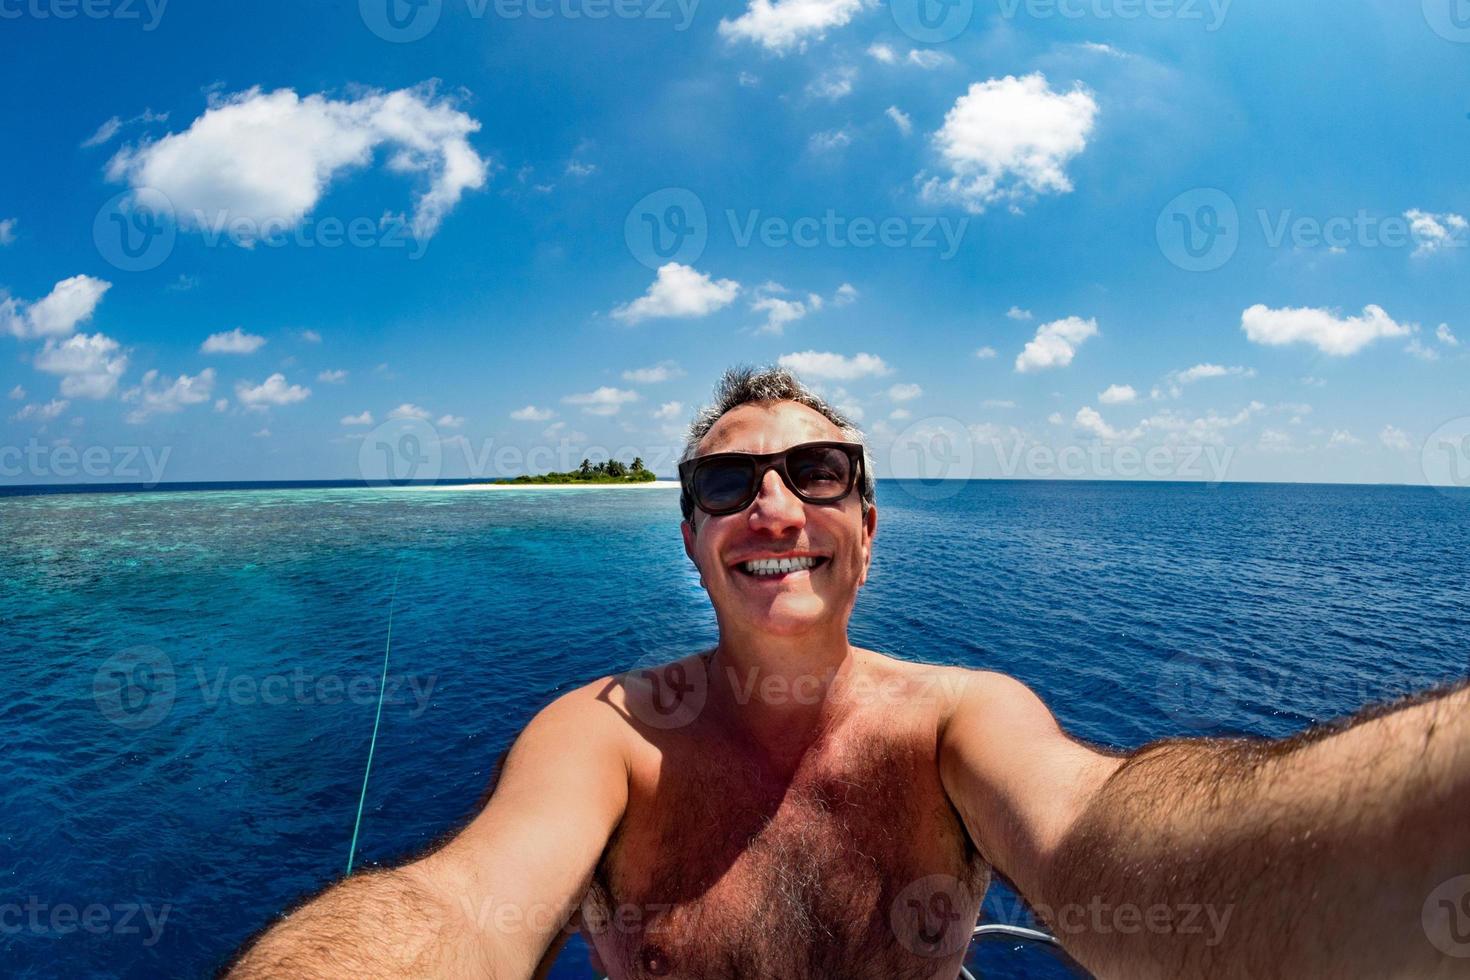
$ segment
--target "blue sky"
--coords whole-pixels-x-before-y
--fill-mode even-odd
[[[726,365],[783,360],[862,420],[883,475],[1425,482],[1470,481],[1470,254],[1470,12],[1463,0],[1268,3],[1218,0],[775,0],[455,0],[221,4],[0,0],[4,146],[0,190],[0,483],[373,477],[406,452],[424,476],[502,476],[602,453],[640,454],[669,474],[681,427]]]

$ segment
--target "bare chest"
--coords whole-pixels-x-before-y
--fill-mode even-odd
[[[971,847],[938,779],[931,742],[915,734],[843,739],[814,753],[792,777],[776,778],[723,745],[679,746],[664,752],[654,772],[636,779],[628,810],[600,865],[583,910],[586,930],[611,978],[673,977],[694,980],[827,977],[954,978],[988,881],[988,869]]]

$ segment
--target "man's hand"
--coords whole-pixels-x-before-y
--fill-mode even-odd
[[[1274,742],[1251,740],[1183,740],[1154,743],[1125,758],[1108,756],[1068,739],[1036,696],[1018,682],[992,674],[976,674],[941,738],[941,773],[976,845],[1019,888],[1073,956],[1100,976],[1467,976],[1470,960],[1451,958],[1426,935],[1426,901],[1441,884],[1470,872],[1470,688]]]
[[[396,870],[353,876],[302,906],[264,934],[229,973],[236,980],[287,976],[307,979],[345,976],[528,979],[580,903],[606,843],[623,814],[627,799],[627,762],[619,716],[597,696],[609,683],[603,680],[565,695],[537,715],[512,747],[489,805],[455,838],[431,855]]]

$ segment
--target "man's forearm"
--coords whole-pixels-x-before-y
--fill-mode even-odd
[[[1470,873],[1470,688],[1456,692],[1389,712],[1371,715],[1342,730],[1321,730],[1281,742],[1181,740],[1142,748],[1110,778],[1058,849],[1040,896],[1031,896],[1071,953],[1101,976],[1465,975],[1470,960],[1450,958],[1427,937],[1421,916],[1431,893],[1449,879]]]
[[[410,866],[391,871],[356,875],[330,888],[262,934],[228,974],[230,980],[261,980],[288,976],[305,980],[347,977],[467,977],[483,978],[496,976],[467,922],[419,882]]]

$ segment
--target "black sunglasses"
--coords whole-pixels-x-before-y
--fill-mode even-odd
[[[757,454],[734,452],[709,454],[684,461],[678,468],[684,492],[699,509],[712,516],[723,516],[743,510],[755,500],[766,473],[774,468],[795,496],[809,504],[829,504],[838,502],[851,493],[863,468],[863,449],[861,445],[842,442],[810,442],[796,445],[775,453]]]

